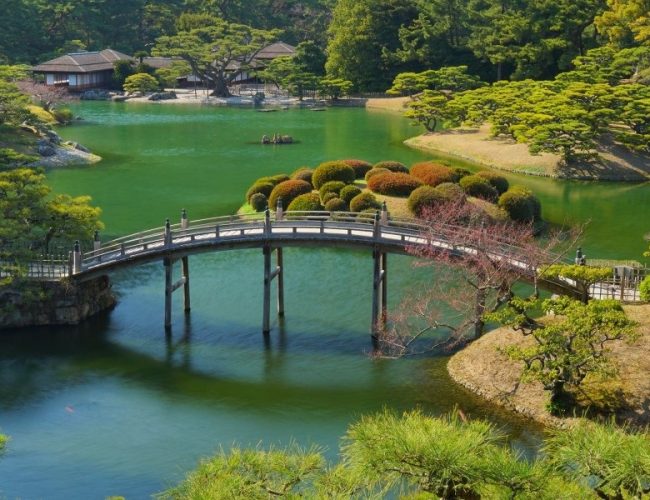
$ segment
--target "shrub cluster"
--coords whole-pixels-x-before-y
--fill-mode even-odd
[[[343,211],[348,211],[348,205],[343,199],[337,198],[333,198],[328,201],[325,205],[325,209],[330,212]]]
[[[442,202],[448,201],[448,197],[436,188],[427,185],[423,185],[415,189],[410,195],[407,202],[409,210],[416,216],[421,216],[424,210],[428,208],[431,208]]]
[[[457,182],[461,177],[452,169],[446,166],[432,162],[421,162],[413,165],[410,170],[411,175],[419,179],[423,183],[434,187],[442,183]]]
[[[268,182],[274,185],[290,180],[289,176],[285,174],[278,174],[276,175],[263,177],[259,178],[256,182]]]
[[[293,199],[289,205],[288,208],[289,211],[318,211],[323,210],[323,206],[321,204],[319,194],[312,192],[309,193],[301,194]]]
[[[249,203],[256,212],[260,212],[264,211],[267,207],[268,202],[268,198],[263,193],[257,192],[252,195],[249,199]]]
[[[527,188],[520,186],[514,186],[499,197],[498,206],[505,210],[512,220],[523,222],[530,222],[541,218],[541,204],[536,196]]]
[[[367,172],[365,176],[365,180],[367,181],[374,176],[383,173],[389,172],[391,171],[385,168],[381,168],[373,167],[372,169]]]
[[[377,210],[381,208],[381,204],[372,193],[361,193],[353,198],[350,203],[350,210],[354,212],[362,212],[366,210]]]
[[[322,185],[319,190],[320,197],[324,202],[324,197],[329,193],[333,193],[338,196],[342,189],[347,185],[343,182],[339,181],[329,181]]]
[[[312,185],[312,177],[314,170],[310,168],[306,167],[301,167],[293,172],[290,177],[291,179],[296,180],[302,180],[308,182]]]
[[[413,190],[422,185],[422,182],[409,174],[388,172],[381,175],[376,175],[370,178],[368,182],[369,189],[380,194],[392,196],[409,196]]]
[[[505,177],[494,172],[488,171],[481,171],[476,174],[477,175],[484,178],[498,191],[499,195],[503,194],[508,190],[509,186],[509,182]]]
[[[483,177],[476,175],[472,175],[464,177],[460,181],[460,185],[467,195],[491,201],[496,201],[498,197],[498,191],[492,186],[488,180]]]
[[[363,160],[351,159],[341,161],[354,169],[356,179],[362,179],[366,176],[364,175],[373,168],[372,164]]]
[[[345,163],[340,161],[331,161],[323,163],[316,168],[312,176],[312,181],[313,185],[316,189],[320,189],[324,184],[330,181],[340,181],[346,184],[352,184],[355,179],[355,173],[354,169]]]
[[[389,170],[393,172],[397,172],[408,173],[409,171],[407,167],[403,163],[395,161],[382,161],[375,164],[372,168],[381,168]]]
[[[328,201],[330,201],[331,199],[338,198],[338,194],[333,192],[329,192],[322,196],[321,198],[321,202],[324,206]]]
[[[448,200],[465,199],[465,193],[463,189],[457,184],[448,182],[437,185],[436,188],[438,192],[439,192]]]
[[[246,194],[246,199],[248,203],[251,203],[251,197],[254,195],[259,193],[264,195],[266,199],[269,197],[275,186],[272,182],[261,182],[258,180],[249,188]]]
[[[283,202],[283,206],[287,208],[293,199],[302,194],[309,193],[312,191],[312,187],[308,182],[300,180],[288,180],[275,186],[272,191],[269,197],[269,207],[274,210],[277,205],[277,200],[281,197]]]
[[[342,200],[348,205],[352,199],[356,196],[362,192],[362,190],[356,186],[352,185],[347,185],[341,189],[339,195]]]

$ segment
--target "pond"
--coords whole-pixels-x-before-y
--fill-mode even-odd
[[[111,494],[144,499],[177,481],[202,458],[230,445],[313,443],[326,447],[328,458],[336,458],[339,438],[358,416],[387,407],[400,410],[417,407],[436,415],[458,406],[471,416],[489,418],[506,431],[515,447],[533,454],[542,432],[539,427],[487,405],[450,381],[445,369],[446,356],[379,362],[368,357],[372,260],[360,251],[288,249],[285,253],[286,320],[275,323],[268,341],[261,334],[262,254],[254,249],[191,257],[193,312],[183,318],[180,301],[174,304],[173,338],[166,342],[163,326],[163,270],[161,264],[150,264],[112,276],[120,301],[116,309],[75,328],[36,329],[0,334],[0,428],[12,437],[7,454],[0,460],[0,496],[30,498],[103,498]],[[395,159],[408,164],[431,156],[403,147],[402,140],[418,132],[398,115],[359,109],[297,110],[262,113],[247,109],[141,104],[82,103],[74,109],[85,121],[60,131],[63,136],[86,145],[105,159],[95,166],[63,169],[47,173],[56,191],[90,195],[103,210],[104,239],[163,224],[165,217],[177,218],[184,207],[193,219],[235,212],[248,185],[258,177],[338,158]],[[592,219],[583,239],[587,254],[602,257],[638,258],[644,247],[642,235],[648,230],[649,185],[566,182],[512,176],[517,182],[530,186],[542,199],[546,219],[559,223],[579,223]],[[407,289],[418,290],[436,277],[430,270],[413,269],[409,257],[390,256],[389,303],[394,311]],[[264,146],[257,144],[263,134],[288,133],[300,142],[294,145]]]

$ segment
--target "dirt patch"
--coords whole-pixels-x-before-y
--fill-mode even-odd
[[[448,371],[453,380],[475,393],[497,404],[522,414],[544,424],[559,427],[570,425],[573,419],[569,418],[562,419],[551,416],[545,408],[548,396],[539,382],[519,383],[519,378],[523,368],[522,362],[514,362],[498,351],[498,348],[514,344],[525,346],[534,341],[509,328],[501,328],[488,333],[453,356],[448,363]],[[650,305],[624,306],[629,317],[639,323],[638,330],[640,337],[633,345],[622,342],[612,342],[610,350],[611,359],[618,368],[618,380],[612,383],[607,383],[605,389],[621,392],[622,406],[617,413],[617,417],[640,425],[650,424],[650,334]],[[585,392],[590,395],[603,391],[603,385],[595,381],[585,386]]]
[[[518,143],[513,140],[501,137],[495,138],[490,136],[489,125],[485,125],[478,129],[457,129],[421,135],[407,140],[405,144],[413,148],[450,155],[492,168],[523,174],[572,179],[593,180],[641,181],[650,179],[650,157],[632,152],[614,143],[612,137],[605,137],[597,149],[600,156],[599,161],[564,166],[559,155],[544,153],[540,155],[531,155],[526,144]]]

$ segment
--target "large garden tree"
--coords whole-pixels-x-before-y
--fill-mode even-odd
[[[185,25],[186,29],[173,36],[163,36],[158,39],[154,53],[162,56],[179,57],[188,63],[194,73],[211,87],[215,96],[226,97],[230,95],[228,87],[240,75],[253,69],[253,61],[258,51],[277,38],[278,34],[275,30],[260,30],[241,24],[231,23],[219,18],[204,16],[201,23]]]

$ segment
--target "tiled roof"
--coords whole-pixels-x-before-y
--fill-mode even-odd
[[[295,47],[292,46],[283,42],[277,42],[272,44],[265,47],[258,52],[255,57],[257,59],[274,59],[278,57],[289,56],[293,56],[295,53]]]
[[[126,60],[133,61],[133,58],[122,53],[111,49],[106,49],[99,52],[85,52],[71,53],[40,64],[32,68],[33,71],[44,73],[88,73],[108,70],[112,70],[116,61],[121,60]]]

